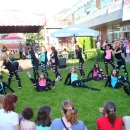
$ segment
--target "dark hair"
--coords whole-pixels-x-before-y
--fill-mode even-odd
[[[98,70],[99,71],[100,70],[99,63],[95,63],[92,69],[94,72],[94,70],[97,71]],[[96,64],[98,65],[98,67],[97,69]]]
[[[27,107],[26,106],[22,112],[22,114],[23,118],[29,120],[33,117],[34,113],[32,109],[33,108]]]
[[[43,105],[43,107],[42,105],[38,111],[37,117],[35,121],[36,125],[49,126],[51,125],[51,118],[50,117],[51,107],[47,105]]]
[[[53,46],[52,45],[51,50],[54,50],[55,52],[55,47]]]
[[[41,74],[45,77],[43,78],[46,79],[46,77],[45,73],[41,73],[40,76]],[[39,77],[39,82],[41,79],[39,75]]]
[[[115,70],[116,71],[116,75],[115,76],[117,77],[117,70],[113,68],[111,71],[111,75],[114,76],[113,74],[113,70]]]
[[[77,112],[75,110],[73,102],[70,101],[70,100],[66,100],[62,102],[62,109],[65,115],[67,122],[70,122],[73,126],[74,123],[78,123],[77,118]]]
[[[104,110],[105,112],[108,116],[108,118],[112,126],[114,126],[115,121],[116,119],[116,115],[115,110],[116,112],[116,106],[114,102],[109,100],[105,102],[104,106]]]
[[[3,79],[3,77],[4,76],[0,75],[0,79]]]
[[[17,95],[13,94],[7,94],[4,98],[3,103],[2,101],[2,105],[4,109],[6,112],[11,111],[13,111],[15,107],[14,104],[15,103],[16,103],[18,99]]]

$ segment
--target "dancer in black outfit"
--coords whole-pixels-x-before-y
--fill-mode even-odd
[[[52,52],[50,56],[51,60],[51,63],[52,69],[55,74],[55,75],[57,79],[58,75],[61,81],[63,77],[60,75],[57,68],[59,64],[58,62],[57,51],[56,51],[54,46],[51,47]]]
[[[105,84],[105,88],[109,83],[109,87],[111,87],[115,89],[119,89],[119,88],[123,87],[124,90],[127,95],[130,95],[130,88],[129,84],[130,82],[127,80],[122,76],[119,76],[118,78],[117,71],[116,69],[112,69],[111,74],[112,75],[109,75],[107,80]],[[126,83],[129,85],[124,84]]]
[[[41,76],[37,79],[35,79],[31,78],[31,76],[30,72],[27,72],[28,76],[30,80],[33,84],[35,89],[36,89],[37,92],[48,91],[48,90],[52,90],[56,87],[54,86],[55,82],[57,82],[59,79],[59,77],[53,81],[48,78],[45,77],[45,73],[44,75],[43,73],[39,75]]]
[[[107,45],[101,47],[101,50],[105,51],[104,52],[103,56],[104,58],[104,62],[107,75],[108,75],[108,62],[114,69],[115,67],[113,60],[112,49],[112,48],[111,44],[107,44]]]
[[[84,60],[82,56],[82,53],[79,46],[77,44],[75,47],[76,58],[79,59],[79,70],[82,77],[83,75],[83,79],[85,77],[85,73],[83,69]]]
[[[2,81],[3,77],[4,76],[0,75],[0,94],[5,95],[6,95],[6,93],[5,89],[8,88],[13,94],[14,92],[14,90],[6,83]]]
[[[39,64],[39,60],[37,59],[33,50],[31,46],[29,49],[29,56],[32,64],[33,70],[34,79],[40,78],[39,77],[38,68]]]
[[[121,55],[122,51],[120,47],[120,42],[118,41],[115,42],[115,47],[113,53],[115,54],[115,58],[117,61],[116,69],[117,71],[118,76],[119,74],[119,70],[121,66],[123,70],[123,71],[125,75],[126,80],[130,80],[128,78],[128,73],[126,69],[126,65],[125,60]]]
[[[19,64],[17,60],[13,57],[9,57],[9,59],[11,63],[10,67],[11,65],[11,73],[9,73],[8,80],[8,84],[10,87],[11,80],[13,76],[14,74],[16,78],[16,79],[18,82],[18,88],[21,89],[22,88],[21,84],[21,80],[19,76],[18,71]]]
[[[72,85],[74,87],[80,87],[85,88],[90,90],[99,91],[101,90],[97,88],[95,88],[89,87],[83,83],[88,82],[92,80],[95,80],[96,77],[84,79],[79,80],[78,77],[78,76],[76,72],[76,68],[74,67],[72,67],[71,70],[70,74],[69,72],[65,80],[64,84],[67,85]]]

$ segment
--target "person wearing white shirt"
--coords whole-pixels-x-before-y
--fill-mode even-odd
[[[96,45],[97,45],[97,49],[100,49],[100,41],[98,41]]]
[[[0,119],[0,130],[20,130],[19,127],[19,117],[17,113],[15,112],[14,111],[16,104],[16,103],[18,99],[18,97],[14,94],[8,94],[8,96],[7,94],[3,100],[2,105],[2,107],[4,108],[0,109],[0,117],[3,117],[1,118]]]

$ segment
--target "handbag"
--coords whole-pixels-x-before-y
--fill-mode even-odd
[[[62,118],[61,119],[61,120],[66,130],[68,130],[68,129],[65,124]]]

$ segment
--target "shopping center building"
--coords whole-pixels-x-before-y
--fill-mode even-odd
[[[102,41],[107,39],[110,41],[114,41],[115,39],[130,38],[130,1],[128,0],[87,0],[81,0],[68,11],[61,16],[61,19],[65,21],[70,20],[79,25],[81,25],[87,27],[92,28],[99,31],[100,33],[99,37],[96,39],[102,40]]]

